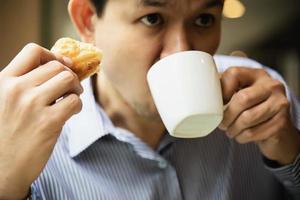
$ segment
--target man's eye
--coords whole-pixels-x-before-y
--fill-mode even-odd
[[[145,25],[150,27],[151,26],[155,26],[161,24],[163,21],[162,17],[160,16],[162,15],[156,14],[150,14],[145,16],[141,19],[141,20]]]
[[[202,14],[196,19],[195,24],[200,27],[208,27],[212,26],[215,20],[215,17],[213,15],[209,14]]]

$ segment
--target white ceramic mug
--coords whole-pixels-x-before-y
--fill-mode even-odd
[[[175,137],[188,138],[202,137],[207,135],[215,129],[219,125],[223,118],[223,104],[221,87],[219,77],[213,57],[207,53],[199,51],[185,51],[183,52],[175,53],[160,60],[151,67],[147,75],[147,79],[154,102],[165,126],[170,134]]]

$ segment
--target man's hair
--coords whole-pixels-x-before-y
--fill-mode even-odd
[[[105,6],[108,0],[91,0],[91,1],[95,7],[98,17],[100,17],[103,13]]]

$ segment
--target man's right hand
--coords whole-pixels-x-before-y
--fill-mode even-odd
[[[21,199],[25,197],[31,184],[40,174],[48,160],[64,124],[71,116],[79,112],[82,106],[79,96],[83,90],[77,76],[67,68],[71,65],[66,60],[35,44],[28,44],[22,50],[0,74],[0,199]]]

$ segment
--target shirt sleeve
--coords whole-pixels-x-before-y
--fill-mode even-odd
[[[275,176],[283,185],[288,192],[292,199],[300,199],[300,153],[292,164],[284,166],[278,167],[277,163],[271,161],[264,158],[264,161],[268,170],[275,175]]]

